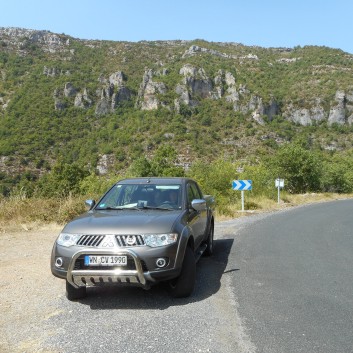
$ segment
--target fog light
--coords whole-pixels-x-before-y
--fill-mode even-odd
[[[158,268],[162,268],[166,266],[167,264],[167,259],[165,258],[158,258],[156,261],[156,265]]]
[[[59,258],[56,258],[55,262],[55,266],[58,268],[61,268],[63,264],[63,259],[61,257],[57,257]]]

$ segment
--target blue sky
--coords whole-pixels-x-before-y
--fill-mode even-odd
[[[102,1],[92,0],[56,0],[2,0],[0,6],[0,27],[20,27],[62,33],[81,39],[95,39],[125,41],[182,39],[186,40],[199,39],[218,42],[234,42],[265,47],[289,47],[311,45],[322,45],[343,50],[353,54],[353,0],[217,0],[107,0]]]

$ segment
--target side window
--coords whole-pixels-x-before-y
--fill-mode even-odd
[[[188,184],[187,187],[187,193],[188,205],[190,208],[192,200],[195,198],[193,192],[191,185],[192,184]]]
[[[195,184],[191,184],[191,186],[194,196],[194,198],[199,199],[203,198],[202,197],[202,196],[199,190]]]

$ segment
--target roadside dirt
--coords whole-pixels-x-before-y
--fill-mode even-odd
[[[52,333],[38,329],[42,323],[58,313],[58,308],[55,307],[53,298],[65,295],[64,281],[55,280],[50,271],[50,253],[55,239],[62,227],[54,225],[46,226],[42,228],[30,229],[26,226],[21,226],[11,229],[0,228],[0,273],[1,277],[0,304],[0,352],[4,353],[23,352],[44,352],[40,347],[41,342]]]
[[[134,288],[122,288],[91,291],[92,295],[79,302],[68,302],[65,297],[65,282],[52,276],[50,269],[50,257],[52,246],[62,227],[56,226],[32,227],[19,225],[15,228],[8,229],[0,226],[0,271],[2,283],[0,289],[0,353],[34,353],[111,352],[189,352],[248,353],[254,351],[237,310],[237,305],[232,288],[232,278],[237,272],[237,265],[230,255],[234,245],[235,231],[251,221],[250,216],[244,218],[216,225],[215,255],[210,258],[202,258],[198,266],[195,290],[191,298],[176,300],[168,296],[163,286],[153,287],[150,291]],[[129,339],[134,332],[138,332],[139,338],[133,342]],[[205,339],[200,340],[200,328]]]

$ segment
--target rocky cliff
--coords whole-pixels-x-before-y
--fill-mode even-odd
[[[0,115],[4,129],[10,129],[11,133],[3,134],[3,148],[0,154],[8,158],[10,153],[23,153],[12,146],[12,140],[18,132],[13,128],[17,123],[21,134],[26,134],[25,126],[36,121],[36,126],[42,126],[49,116],[59,116],[62,120],[79,118],[90,123],[89,132],[99,125],[99,119],[111,119],[119,135],[119,115],[126,113],[132,116],[138,112],[158,117],[160,112],[173,123],[161,128],[162,136],[148,142],[139,142],[144,153],[149,153],[160,139],[182,141],[192,134],[199,137],[198,126],[219,131],[212,143],[240,149],[267,139],[262,136],[269,136],[278,145],[290,138],[273,131],[272,121],[285,121],[295,127],[325,126],[329,128],[338,126],[350,128],[353,122],[353,56],[338,50],[323,47],[273,48],[247,47],[238,43],[210,43],[203,41],[162,41],[137,43],[81,40],[62,34],[18,28],[0,28]],[[123,160],[128,142],[120,137],[115,139],[119,145],[102,148],[117,151],[118,159]],[[53,146],[64,145],[67,138],[55,143],[55,132],[48,140]],[[106,155],[97,147],[98,156]],[[103,157],[103,165],[112,158]],[[180,117],[191,117],[182,122]],[[145,131],[154,125],[150,122]]]
[[[237,64],[242,65],[246,62],[258,62],[260,59],[258,54],[249,53],[245,55],[228,53],[191,44],[179,57],[187,62],[191,57],[194,63],[186,63],[176,72],[164,64],[162,69],[146,68],[142,74],[140,86],[136,96],[125,84],[128,79],[127,75],[122,71],[113,71],[106,77],[101,75],[95,78],[101,86],[94,92],[90,92],[83,84],[79,87],[75,87],[69,80],[62,87],[56,87],[53,97],[53,102],[55,109],[60,110],[67,108],[67,104],[63,103],[59,97],[72,97],[71,104],[79,108],[86,109],[94,106],[97,115],[103,115],[114,111],[123,101],[133,101],[135,109],[151,110],[166,106],[162,96],[171,91],[176,92],[176,97],[170,109],[180,110],[180,103],[191,107],[200,103],[204,99],[222,99],[233,104],[234,111],[250,114],[259,124],[264,124],[264,116],[271,120],[275,115],[282,115],[288,120],[304,126],[324,121],[331,125],[335,123],[340,124],[352,124],[353,116],[353,81],[346,91],[338,86],[329,104],[321,104],[323,98],[319,95],[310,97],[310,101],[306,102],[307,107],[303,108],[295,102],[296,97],[290,98],[278,104],[279,97],[273,95],[264,103],[265,98],[253,91],[243,82],[238,82],[232,73],[226,69],[217,70],[213,76],[202,67],[202,61],[209,56],[222,60],[227,60],[223,66],[228,66],[233,71],[237,69]],[[54,54],[71,55],[71,61],[75,55],[75,49],[69,44],[77,40],[64,35],[60,35],[49,32],[15,28],[0,28],[0,39],[3,51],[11,49],[21,56],[29,55],[28,50],[29,45],[39,45],[42,51]],[[71,73],[58,68],[43,66],[43,75],[53,78],[64,75],[69,79]],[[290,65],[306,60],[300,57],[288,58],[284,57],[275,59],[276,64],[287,66],[286,70],[291,70]],[[179,74],[179,80],[174,87],[168,87],[157,79],[162,75],[166,76]],[[341,71],[345,70],[348,75],[352,75],[352,56],[346,55],[350,59],[348,67],[328,66],[329,70]],[[89,41],[79,41],[92,48],[97,48],[97,43]],[[279,54],[292,53],[292,49],[278,49]],[[6,109],[7,104],[2,97],[1,102],[1,109]],[[327,73],[327,66],[321,65],[320,70]],[[161,43],[167,49],[173,42]],[[228,43],[231,47],[238,48],[238,44]],[[199,66],[195,57],[201,57]],[[227,43],[219,43],[220,48],[224,47]],[[269,60],[266,64],[270,66],[274,63]],[[6,71],[2,71],[2,76],[6,76]],[[188,42],[182,42],[183,46]]]
[[[325,121],[330,125],[334,124],[345,125],[351,125],[353,121],[353,88],[347,92],[339,90],[335,91],[335,97],[326,110],[322,104],[320,97],[315,97],[308,101],[309,108],[302,108],[297,106],[290,100],[279,106],[274,96],[267,104],[263,103],[263,98],[250,91],[243,83],[237,83],[232,73],[220,69],[214,77],[209,77],[202,67],[196,67],[190,64],[186,64],[179,70],[180,82],[172,89],[177,95],[173,105],[168,108],[179,111],[181,103],[190,107],[197,106],[204,99],[211,99],[215,100],[222,99],[233,104],[233,110],[246,114],[250,114],[257,123],[264,124],[264,115],[270,120],[277,115],[282,115],[288,120],[301,125],[306,126]],[[102,77],[96,78],[103,86],[95,93],[95,97],[89,98],[86,87],[75,88],[68,81],[62,89],[56,89],[53,96],[55,109],[62,110],[66,108],[57,97],[62,96],[75,98],[72,103],[77,108],[88,108],[95,104],[95,111],[97,115],[103,115],[112,112],[124,101],[133,101],[136,109],[147,110],[153,110],[166,105],[163,100],[163,95],[168,94],[168,89],[164,83],[153,81],[153,77],[161,74],[151,69],[147,69],[144,73],[136,98],[129,89],[124,86],[124,73],[120,71],[111,74],[108,80]],[[169,75],[167,69],[162,75]],[[48,75],[46,67],[43,74]]]

